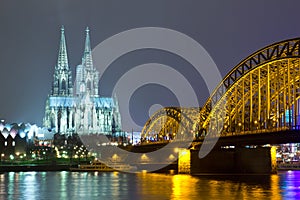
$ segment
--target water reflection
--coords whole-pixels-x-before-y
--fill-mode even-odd
[[[19,176],[18,177],[19,173],[15,173],[15,180],[10,180],[10,185],[14,185],[11,187],[15,187],[12,194],[16,195],[21,194],[22,198],[36,200],[34,199],[38,199],[36,195],[40,190],[40,188],[41,184],[37,184],[37,181],[40,180],[39,174],[36,172],[27,172],[29,173],[24,173]]]
[[[300,171],[294,171],[292,172],[281,172],[276,175],[256,176],[258,175],[201,175],[197,176],[183,175],[149,174],[145,173],[136,174],[116,173],[105,173],[97,172],[93,173],[81,172],[26,172],[12,173],[14,172],[0,174],[0,199],[77,199],[81,198],[90,199],[276,199],[300,199]]]
[[[197,199],[197,193],[198,195],[197,188],[197,184],[199,180],[196,178],[192,177],[188,175],[174,175],[172,178],[172,191],[171,198],[174,199],[188,199],[196,197]]]
[[[265,175],[267,176],[249,175],[201,175],[197,176],[181,175],[168,176],[168,175],[146,174],[140,176],[142,184],[141,190],[142,196],[147,196],[153,198],[159,198],[164,197],[167,199],[255,199],[281,199],[281,195],[279,185],[279,175]]]
[[[286,199],[300,199],[300,171],[288,171],[284,173],[282,173],[280,174],[281,178],[280,180],[280,184],[282,191],[283,194],[281,195]]]

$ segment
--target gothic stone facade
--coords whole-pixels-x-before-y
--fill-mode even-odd
[[[99,73],[93,65],[92,54],[90,42],[89,29],[86,29],[86,38],[84,51],[81,64],[76,67],[76,78],[73,84],[71,68],[69,66],[64,29],[62,26],[61,31],[61,38],[57,63],[55,67],[54,78],[51,93],[48,97],[46,103],[45,115],[43,123],[45,127],[53,129],[58,133],[70,133],[87,134],[91,133],[112,134],[114,131],[121,130],[121,121],[119,112],[117,99],[109,97],[100,97],[98,89],[99,77]]]

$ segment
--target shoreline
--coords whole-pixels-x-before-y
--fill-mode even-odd
[[[8,164],[0,165],[0,173],[11,172],[23,172],[34,171],[38,172],[57,171],[85,171],[78,168],[78,164],[53,164],[48,163],[50,164],[28,164],[22,165]],[[296,168],[295,165],[289,166],[291,165],[287,165],[287,166],[282,167],[277,167],[277,173],[283,171],[287,171],[291,170],[294,171],[299,171],[300,169],[300,168],[298,164]],[[173,173],[177,171],[178,169],[174,168],[176,167],[170,165],[162,169],[154,171],[157,173],[163,173],[172,171]],[[211,174],[209,173],[199,173],[202,174]],[[217,173],[220,174],[225,174],[223,173]],[[240,174],[238,173],[232,173],[235,174]],[[193,175],[197,175],[197,172],[196,174]],[[85,170],[88,171],[90,170]]]
[[[66,165],[68,164],[56,165],[47,164],[43,165],[1,165],[0,168],[0,172],[20,172],[37,171],[70,171],[70,168],[73,167],[77,167],[77,165]]]

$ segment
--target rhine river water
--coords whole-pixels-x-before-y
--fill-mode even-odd
[[[196,176],[186,175],[173,175],[144,173],[136,174],[132,174],[113,172],[110,173],[106,172],[51,172],[10,172],[0,174],[0,199],[28,199],[32,200],[53,199],[57,200],[72,199],[80,199],[84,200],[97,199],[108,199],[112,200],[117,199],[155,199],[159,200],[168,199],[182,199],[186,200],[193,199],[220,199],[224,200],[233,199],[270,199],[274,200],[279,199],[300,199],[300,171],[286,171],[273,175],[200,175]]]

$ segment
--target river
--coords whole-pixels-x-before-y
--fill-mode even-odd
[[[111,200],[118,199],[155,199],[159,200],[168,199],[182,199],[186,200],[193,199],[220,199],[224,200],[235,199],[300,199],[300,171],[290,171],[280,172],[274,175],[219,175],[209,174],[193,176],[189,175],[174,175],[145,173],[133,174],[113,172],[63,172],[9,172],[0,174],[0,199],[28,199],[32,200],[51,199],[59,200],[72,199],[90,200],[91,199],[107,199]]]

